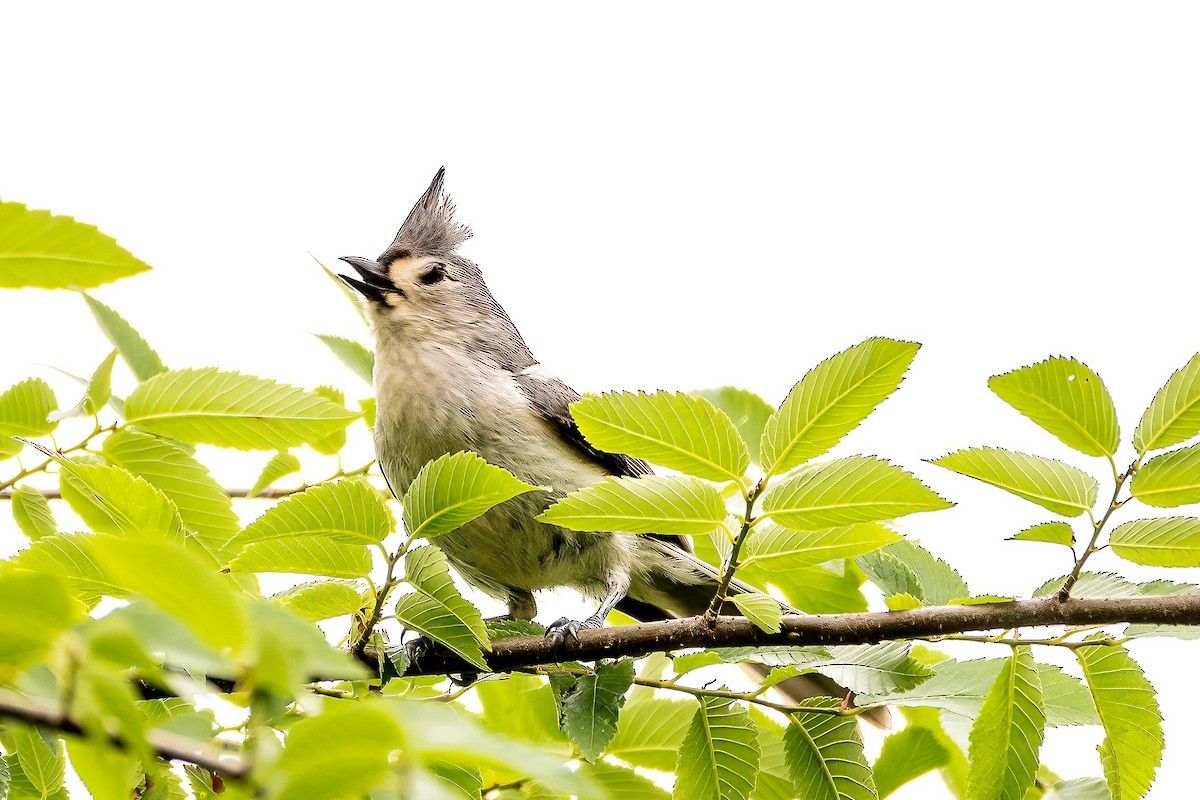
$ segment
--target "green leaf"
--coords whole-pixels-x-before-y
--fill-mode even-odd
[[[493,507],[524,493],[540,489],[518,479],[506,470],[490,464],[474,453],[461,452],[442,456],[424,465],[405,493],[403,499],[405,527],[411,537],[428,539],[453,531],[481,515]]]
[[[47,737],[30,725],[13,725],[9,731],[14,750],[22,768],[24,776],[33,787],[44,796],[51,795],[63,787],[65,775],[65,758],[62,740]]]
[[[347,439],[346,429],[342,427],[327,435],[308,442],[309,446],[318,453],[331,456],[338,455],[346,445]],[[340,390],[330,386],[322,385],[314,388],[311,393],[328,401],[341,411],[346,411],[344,393]]]
[[[971,596],[969,589],[959,573],[946,562],[937,558],[920,546],[908,541],[899,541],[874,552],[857,557],[856,562],[872,582],[885,592],[885,596],[908,594],[918,599],[923,605],[948,605],[951,601]]]
[[[0,607],[5,610],[0,616],[0,664],[20,667],[37,662],[48,652],[57,636],[82,618],[82,607],[71,597],[63,580],[56,575],[21,571],[3,564],[0,568]]]
[[[879,755],[871,768],[880,798],[885,798],[901,786],[934,769],[940,768],[950,763],[951,754],[936,732],[922,726],[911,725],[885,738]]]
[[[616,766],[603,761],[598,761],[591,764],[585,764],[580,771],[592,779],[607,791],[609,797],[621,800],[669,800],[670,795],[651,780],[629,769]]]
[[[117,355],[117,350],[112,350],[101,363],[86,384],[83,397],[74,407],[50,414],[50,420],[56,422],[68,418],[93,416],[111,399],[111,374]]]
[[[1075,541],[1073,529],[1067,522],[1048,522],[1034,525],[1009,538],[1014,541],[1025,541],[1051,543],[1063,545],[1071,547]]]
[[[207,368],[164,372],[141,383],[125,401],[126,420],[151,432],[188,442],[247,450],[278,450],[319,441],[341,431],[358,415],[319,396],[288,385],[231,372]]]
[[[748,618],[759,628],[770,633],[778,633],[781,629],[781,624],[783,609],[777,600],[765,594],[739,594],[729,597],[742,614]]]
[[[175,441],[124,427],[106,437],[102,446],[102,453],[109,462],[123,468],[154,486],[174,504],[185,527],[197,534],[198,538],[220,561],[232,555],[231,540],[242,527],[225,491],[186,447]]]
[[[366,577],[370,572],[372,564],[370,550],[363,544],[350,544],[324,536],[292,536],[249,542],[228,565],[229,571],[235,573],[251,573],[270,572],[313,575],[334,578],[347,578]]]
[[[444,645],[460,656],[483,669],[488,669],[478,646],[490,647],[487,632],[478,610],[461,596],[453,583],[445,556],[436,546],[428,545],[410,551],[405,555],[406,579],[416,591],[401,598],[396,606],[396,618],[407,628],[412,629]]]
[[[324,635],[316,626],[270,603],[256,602],[249,606],[255,637],[255,652],[253,658],[254,684],[264,692],[271,692],[284,697],[294,695],[302,691],[302,686],[318,675],[327,680],[365,680],[370,676],[364,666],[342,651],[329,644]]]
[[[663,771],[674,770],[678,752],[694,715],[694,705],[689,702],[671,700],[650,696],[629,702],[622,711],[618,723],[617,733],[606,749],[606,753],[634,766]]]
[[[12,563],[20,568],[59,576],[66,581],[72,595],[90,610],[98,603],[102,595],[118,595],[121,590],[106,578],[87,550],[90,534],[73,533],[46,535],[12,558]]]
[[[72,288],[90,288],[149,270],[149,267],[96,228],[67,216],[54,215],[47,211],[27,209],[22,203],[0,202],[0,264],[0,288],[11,289],[29,287],[49,289]]]
[[[1191,567],[1200,566],[1200,519],[1192,517],[1167,517],[1161,518],[1136,520],[1124,523],[1113,530],[1110,536],[1110,544],[1115,554],[1131,562],[1152,566],[1175,567]]]
[[[602,451],[626,454],[697,477],[720,482],[741,480],[749,465],[749,451],[729,416],[704,398],[680,393],[660,392],[649,394],[639,392],[590,395],[572,404],[570,410],[581,431],[591,444]]]
[[[863,752],[863,744],[853,718],[818,712],[800,712],[795,714],[784,736],[784,744],[797,796],[810,800],[869,800],[878,796],[874,782]],[[811,698],[801,702],[802,706],[831,709],[837,707],[840,701],[835,698]]]
[[[1045,796],[1045,800],[1110,800],[1111,796],[1106,780],[1099,778],[1076,778],[1078,779],[1062,780],[1057,782],[1053,785],[1051,793]]]
[[[1090,725],[1100,724],[1100,719],[1089,691],[1078,679],[1064,672],[1059,667],[1046,664],[1038,664],[1038,671],[1041,682],[1046,715],[1046,725],[1052,727]]]
[[[34,437],[45,435],[53,431],[58,424],[48,418],[58,407],[54,393],[46,382],[40,379],[30,378],[16,384],[0,394],[0,436],[5,438],[13,436]],[[19,451],[19,445],[16,451],[5,451],[3,458],[14,455]]]
[[[895,391],[916,354],[919,344],[882,338],[871,338],[820,363],[795,385],[777,412],[766,422],[760,447],[764,469],[767,475],[779,474],[826,452],[863,421],[875,407]]]
[[[725,523],[727,512],[720,494],[712,484],[686,477],[646,476],[639,478],[608,478],[567,495],[538,516],[536,520],[578,531],[607,531],[628,533],[703,534]]]
[[[219,573],[204,560],[176,542],[145,538],[133,540],[99,535],[90,542],[89,551],[107,578],[125,590],[139,594],[182,622],[201,640],[219,651],[227,647],[237,650],[247,642],[247,626],[244,609],[231,580]]]
[[[93,800],[126,800],[132,796],[135,785],[141,781],[142,772],[137,758],[124,751],[108,745],[82,739],[72,739],[68,747],[72,766]]]
[[[740,560],[743,566],[779,573],[803,567],[825,563],[835,559],[854,557],[901,540],[899,534],[876,522],[812,531],[794,531],[773,523],[770,519],[765,519],[754,528],[744,548],[745,556]],[[781,579],[788,576],[779,574]]]
[[[552,689],[543,678],[515,673],[502,680],[483,680],[475,684],[473,692],[481,704],[483,722],[492,730],[552,749],[561,745],[564,755],[569,752],[566,737],[559,728],[558,714]],[[626,717],[622,714],[622,726]]]
[[[829,648],[830,658],[815,665],[817,669],[823,674],[856,693],[869,695],[910,690],[928,680],[933,673],[931,668],[912,658],[909,644],[902,642],[888,642],[876,645],[837,646]]]
[[[771,570],[771,561],[739,568],[738,577],[759,588],[772,587],[783,595],[789,606],[805,613],[850,613],[866,611],[868,604],[861,588],[865,581],[862,571],[850,560],[834,560],[823,565],[794,568],[779,571]]]
[[[13,517],[19,529],[31,541],[37,541],[43,537],[57,533],[57,526],[48,502],[41,492],[27,486],[18,486],[12,491],[11,500]]]
[[[1147,793],[1160,763],[1163,747],[1162,718],[1154,690],[1138,665],[1120,644],[1078,648],[1074,650],[1092,694],[1106,734],[1106,739],[1099,749],[1105,774],[1113,800],[1137,800]],[[1093,639],[1103,638],[1103,634],[1096,634]]]
[[[759,773],[751,796],[752,800],[793,800],[795,795],[784,742],[785,728],[756,706],[750,705],[749,710],[750,717],[758,733],[758,738],[761,754]]]
[[[370,349],[359,342],[338,336],[323,334],[313,334],[330,349],[337,358],[357,376],[371,386],[373,380],[374,354]]]
[[[750,391],[729,386],[697,391],[696,395],[707,400],[729,417],[747,446],[751,460],[755,463],[760,463],[760,442],[766,422],[774,412],[774,408],[758,395]]]
[[[908,593],[889,594],[885,598],[885,604],[890,611],[895,611],[908,610],[921,607],[923,604],[920,598]]]
[[[1152,458],[1134,474],[1130,486],[1132,495],[1147,505],[1158,507],[1173,507],[1200,502],[1200,444],[1188,447]]]
[[[346,544],[374,544],[382,541],[395,528],[395,521],[381,493],[364,480],[352,478],[318,484],[286,498],[274,506],[247,527],[238,538],[240,542],[248,543],[315,536]]]
[[[1040,678],[1029,646],[1014,648],[1014,655],[1006,662],[988,695],[971,731],[968,759],[970,764],[968,796],[973,800],[1021,800],[1033,784],[1038,765],[1038,754],[1044,738],[1045,712]]]
[[[968,477],[974,478],[1002,489],[1063,516],[1074,517],[1085,513],[1095,504],[1098,485],[1096,479],[1074,467],[1059,461],[992,447],[979,447],[961,450],[930,461],[935,464]]]
[[[81,293],[101,329],[110,342],[117,350],[138,381],[144,381],[166,370],[160,357],[134,328],[114,310],[87,294]]]
[[[271,457],[248,493],[248,497],[254,497],[283,477],[300,472],[301,465],[298,457],[288,452],[278,452]]]
[[[1076,599],[1133,597],[1141,594],[1138,586],[1119,576],[1112,573],[1101,573],[1083,572],[1071,590],[1071,596]],[[1046,582],[1032,593],[1033,598],[1043,597],[1053,594],[1058,591],[1066,580],[1066,575]]]
[[[796,530],[814,530],[880,520],[888,520],[914,513],[949,508],[953,505],[939,496],[908,472],[883,460],[862,456],[852,456],[802,470],[770,489],[763,500],[763,513],[786,527]]]
[[[322,713],[300,719],[290,728],[283,753],[276,766],[278,773],[286,777],[276,796],[280,800],[320,800],[362,795],[376,787],[390,771],[389,755],[404,744],[405,736],[399,724],[385,710],[362,703],[338,703],[326,705]]]
[[[756,730],[745,710],[727,700],[703,697],[678,752],[674,797],[680,800],[746,800],[754,786],[761,755]]]
[[[125,536],[182,538],[183,523],[175,506],[163,493],[144,480],[121,467],[95,464],[77,464],[64,460],[61,464],[60,487],[63,498],[88,526],[97,533],[110,533]]]
[[[552,685],[559,681],[558,692],[564,730],[586,759],[594,762],[616,735],[619,714],[634,677],[633,661],[626,659],[613,664],[598,663],[593,674],[575,677],[567,673],[559,673],[551,678]]]
[[[1115,406],[1100,377],[1084,364],[1072,358],[1053,357],[1044,361],[990,378],[989,386],[1000,398],[1071,448],[1090,456],[1110,456],[1115,453],[1119,444],[1119,431]]]
[[[1133,437],[1133,443],[1139,455],[1184,442],[1200,432],[1200,353],[1197,353],[1184,367],[1174,373],[1156,395],[1141,419]]]
[[[435,776],[439,783],[439,787],[448,792],[449,796],[453,800],[478,800],[483,786],[479,769],[448,762],[432,762],[427,765],[430,772]]]
[[[274,594],[271,599],[284,608],[301,617],[310,621],[318,621],[356,613],[364,604],[362,589],[356,583],[343,580],[328,580],[300,584]]]

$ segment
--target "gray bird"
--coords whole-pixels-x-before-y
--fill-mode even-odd
[[[426,462],[451,452],[472,451],[531,484],[551,487],[552,493],[527,493],[502,504],[436,542],[456,570],[470,584],[507,604],[509,618],[532,620],[537,610],[534,592],[566,585],[599,602],[596,612],[581,622],[561,618],[548,631],[560,644],[582,628],[599,628],[614,607],[642,622],[702,614],[717,591],[718,571],[692,554],[689,542],[682,536],[574,532],[534,520],[552,500],[609,476],[642,476],[652,471],[643,460],[598,450],[585,441],[568,408],[581,395],[541,367],[504,309],[492,296],[477,265],[457,253],[472,232],[454,219],[454,207],[443,189],[443,168],[414,206],[391,245],[375,260],[345,256],[360,278],[340,276],[365,298],[375,338],[376,444],[378,462],[392,490],[402,495]],[[779,685],[792,698],[845,693],[834,681],[808,674]],[[735,582],[732,592],[755,591],[749,586]]]

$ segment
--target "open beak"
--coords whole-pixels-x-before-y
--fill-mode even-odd
[[[378,302],[383,302],[385,293],[396,293],[403,297],[405,293],[394,284],[382,266],[376,262],[368,259],[357,257],[343,257],[339,259],[350,265],[361,276],[362,280],[339,274],[340,279],[368,299]]]

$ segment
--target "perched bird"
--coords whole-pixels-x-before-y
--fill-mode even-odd
[[[509,618],[532,619],[537,610],[534,592],[565,585],[598,602],[597,611],[582,622],[560,618],[548,631],[560,644],[583,628],[600,628],[614,607],[642,622],[703,614],[717,591],[718,571],[692,554],[689,542],[681,536],[575,532],[534,520],[552,500],[610,476],[642,476],[652,471],[643,460],[597,450],[585,440],[568,409],[581,395],[541,367],[510,318],[490,292],[477,265],[457,252],[472,232],[454,219],[454,206],[443,190],[443,168],[414,206],[391,245],[376,259],[344,257],[359,277],[340,276],[365,298],[375,337],[376,443],[378,461],[392,491],[402,495],[426,462],[451,452],[472,451],[530,484],[551,487],[552,493],[527,493],[504,503],[436,541],[458,573],[476,588],[507,603]],[[779,685],[794,698],[846,692],[820,675],[805,675]],[[755,591],[735,581],[732,592]]]

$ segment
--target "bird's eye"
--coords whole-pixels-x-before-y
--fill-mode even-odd
[[[421,275],[419,279],[422,284],[428,285],[436,283],[441,281],[447,277],[445,266],[439,263],[431,264],[429,269]]]

